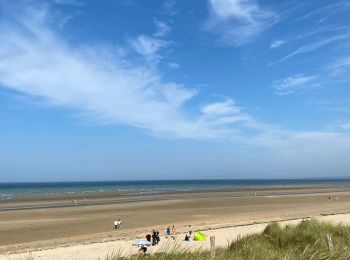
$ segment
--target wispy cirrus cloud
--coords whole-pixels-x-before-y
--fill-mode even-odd
[[[149,63],[153,63],[155,64],[159,62],[162,58],[160,52],[168,46],[171,42],[163,38],[169,33],[171,29],[166,23],[159,20],[155,20],[154,23],[156,28],[156,32],[151,35],[145,35],[143,34],[129,40],[132,49],[145,58]]]
[[[259,5],[257,0],[209,0],[209,4],[211,12],[211,16],[207,25],[207,29],[219,35],[221,40],[230,45],[239,46],[251,41],[278,21],[278,15],[272,11]]]
[[[270,45],[270,49],[274,49],[279,47],[287,43],[287,41],[285,40],[275,40],[277,41],[273,41]]]
[[[296,19],[297,21],[301,21],[313,18],[315,20],[315,17],[319,19],[316,20],[318,22],[323,22],[335,15],[337,15],[344,12],[350,11],[350,3],[347,1],[334,1],[334,2],[320,7],[310,11]]]
[[[154,35],[156,37],[163,37],[167,35],[171,30],[170,26],[166,23],[157,19],[156,21],[155,19],[156,32]]]
[[[131,47],[138,53],[143,56],[150,62],[155,62],[159,61],[160,58],[161,60],[161,54],[160,56],[159,51],[165,47],[170,43],[166,41],[158,38],[146,35],[139,35],[139,36],[131,40],[130,41]]]
[[[50,15],[49,9],[45,8],[38,9],[31,7],[24,10],[20,13],[14,14],[15,23],[5,19],[1,20],[0,33],[8,36],[0,42],[0,85],[27,95],[38,98],[49,105],[69,108],[81,114],[86,118],[113,124],[123,124],[144,129],[151,134],[169,137],[202,139],[221,138],[234,138],[243,126],[255,120],[251,117],[245,114],[232,99],[204,104],[191,116],[185,112],[186,105],[197,95],[197,90],[175,82],[164,80],[156,67],[145,64],[134,63],[127,55],[131,51],[130,47],[148,58],[153,58],[165,44],[159,40],[145,36],[139,36],[129,45],[118,47],[107,45],[86,44],[82,46],[72,46],[61,36],[50,27],[48,19]]]
[[[280,95],[287,95],[302,89],[311,88],[318,86],[321,84],[317,81],[318,77],[317,75],[310,75],[296,74],[294,75],[281,80],[277,80],[273,82],[273,89],[275,89],[276,93]]]
[[[344,56],[339,58],[335,61],[327,66],[327,69],[331,69],[331,70],[350,66],[350,56]]]
[[[32,7],[15,16],[15,24],[1,17],[0,33],[7,36],[0,41],[0,85],[41,101],[47,105],[68,108],[74,113],[80,114],[84,119],[111,124],[121,124],[139,128],[151,134],[165,138],[185,138],[205,140],[223,140],[250,146],[254,149],[258,146],[270,148],[278,152],[283,151],[298,153],[305,150],[320,151],[320,147],[332,145],[332,150],[346,153],[350,146],[350,136],[343,133],[326,131],[293,131],[261,123],[257,120],[231,98],[202,102],[198,105],[198,100],[191,102],[198,94],[198,90],[177,82],[167,80],[158,70],[157,66],[136,62],[128,55],[136,50],[130,42],[119,47],[115,44],[95,45],[97,44],[72,45],[61,35],[50,26],[50,11],[44,8],[39,10]],[[299,74],[279,82],[279,91],[285,93],[294,91],[304,85],[313,84],[317,76],[308,76]],[[164,46],[148,44],[139,45],[139,53],[148,56],[156,55]],[[191,106],[190,113],[187,109]]]
[[[269,64],[270,66],[279,63],[281,63],[293,57],[298,55],[303,54],[314,51],[321,48],[334,43],[337,42],[349,40],[350,36],[349,34],[339,34],[341,35],[337,35],[323,39],[322,40],[303,45],[287,55],[275,62],[273,62]]]

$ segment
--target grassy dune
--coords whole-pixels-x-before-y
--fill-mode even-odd
[[[276,222],[267,226],[263,233],[240,238],[225,249],[217,249],[215,252],[215,259],[254,259],[258,260],[269,259],[291,259],[313,259],[317,260],[328,259],[340,260],[345,259],[350,259],[350,226],[335,225],[313,221],[304,221],[296,226],[282,228]],[[130,256],[130,260],[142,259],[163,260],[171,259],[178,260],[190,259],[188,260],[208,259],[212,259],[209,251],[198,251],[196,252],[182,251],[178,248],[173,248],[164,253],[159,253],[154,255],[134,256]],[[329,249],[326,237],[329,233],[332,238],[333,249]],[[106,260],[115,260],[120,258],[114,254],[106,258]]]

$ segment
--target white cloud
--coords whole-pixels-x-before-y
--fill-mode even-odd
[[[342,34],[338,35],[331,37],[302,46],[297,49],[279,60],[276,62],[269,64],[271,65],[276,63],[280,63],[285,61],[297,55],[310,52],[326,46],[335,42],[340,41],[347,40],[350,38],[348,34]]]
[[[327,69],[338,69],[338,68],[350,66],[350,56],[344,56],[346,57],[342,57],[337,60],[327,67]]]
[[[43,10],[39,12],[33,8],[30,12],[19,16],[15,24],[3,20],[0,29],[0,34],[8,36],[0,41],[0,85],[34,97],[38,97],[49,105],[59,106],[69,108],[80,113],[85,117],[103,122],[128,125],[145,129],[151,134],[172,137],[204,139],[209,138],[232,138],[244,122],[252,121],[250,117],[246,116],[232,100],[204,105],[202,109],[188,117],[185,112],[185,105],[197,94],[196,90],[174,82],[165,81],[154,66],[134,64],[119,47],[104,45],[71,46],[48,27],[46,18],[49,14]],[[140,36],[131,45],[141,54],[151,58],[163,47],[164,43],[146,36]]]
[[[163,37],[170,33],[171,28],[164,22],[157,20],[155,20],[156,31],[157,32],[153,35],[157,37]]]
[[[167,35],[171,30],[169,26],[165,23],[156,19],[154,23],[156,28],[156,32],[152,36],[146,35],[141,35],[129,41],[132,49],[133,49],[138,53],[146,58],[149,63],[153,63],[155,64],[161,60],[162,58],[160,51],[166,47],[171,43],[162,38]]]
[[[278,48],[279,47],[287,43],[287,41],[285,40],[277,40],[273,42],[270,44],[270,49]]]
[[[234,114],[238,114],[241,112],[239,108],[235,106],[235,105],[232,99],[229,99],[224,102],[215,103],[204,106],[201,110],[202,114],[206,116],[229,115]]]
[[[320,18],[317,22],[322,22],[330,18],[343,12],[349,11],[350,5],[348,1],[333,1],[335,2],[328,5],[321,6],[320,8],[312,10],[304,15],[297,18],[297,21],[299,21],[319,16]]]
[[[198,109],[192,105],[190,114],[186,108],[197,94],[196,90],[175,82],[168,81],[158,72],[157,68],[148,64],[136,64],[127,55],[128,51],[119,51],[122,47],[94,45],[72,46],[50,28],[45,17],[49,15],[43,10],[39,12],[35,9],[32,13],[20,15],[15,25],[3,20],[0,27],[0,35],[7,35],[0,42],[0,85],[27,95],[29,97],[39,98],[48,105],[63,107],[82,114],[83,118],[114,124],[121,124],[141,128],[151,134],[168,138],[181,138],[227,140],[240,144],[253,145],[254,150],[257,146],[268,147],[278,152],[293,152],[300,154],[309,149],[320,153],[322,146],[327,147],[327,151],[340,151],[340,154],[348,154],[350,145],[350,135],[338,132],[295,132],[259,123],[231,99],[204,104]],[[279,82],[279,90],[284,93],[297,89],[304,85],[313,84],[316,76],[295,75]],[[161,47],[150,47],[147,52],[139,51],[147,55],[154,55]]]
[[[207,25],[208,29],[215,33],[219,33],[222,40],[228,44],[237,46],[242,45],[252,40],[261,33],[277,22],[278,18],[276,13],[260,6],[256,0],[209,0],[209,5],[211,9],[212,15],[211,19]]]
[[[159,55],[159,51],[163,48],[168,45],[168,42],[157,38],[145,35],[141,35],[136,38],[129,41],[133,49],[138,53],[145,57],[147,60],[152,61],[156,61],[160,59],[162,57]]]
[[[290,94],[298,90],[313,87],[319,86],[319,83],[315,80],[319,77],[315,75],[309,75],[297,74],[282,80],[278,80],[274,81],[273,86],[273,87],[276,91],[277,94],[282,95]]]

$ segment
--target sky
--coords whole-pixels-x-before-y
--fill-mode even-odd
[[[165,0],[107,0],[103,1],[83,0],[2,0],[0,9],[0,182],[184,179],[279,178],[329,177],[350,176],[350,2],[345,0],[312,0],[308,1],[288,0],[201,0],[187,1]]]

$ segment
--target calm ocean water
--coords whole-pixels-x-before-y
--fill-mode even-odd
[[[255,180],[182,180],[160,181],[109,181],[87,182],[51,182],[29,183],[0,183],[0,200],[12,199],[19,196],[27,196],[37,194],[59,194],[80,193],[103,192],[121,192],[127,194],[143,194],[160,193],[170,191],[183,191],[206,190],[220,190],[236,188],[237,189],[252,186],[286,185],[293,185],[334,184],[341,185],[350,184],[350,179],[271,179],[267,180],[257,179]]]

